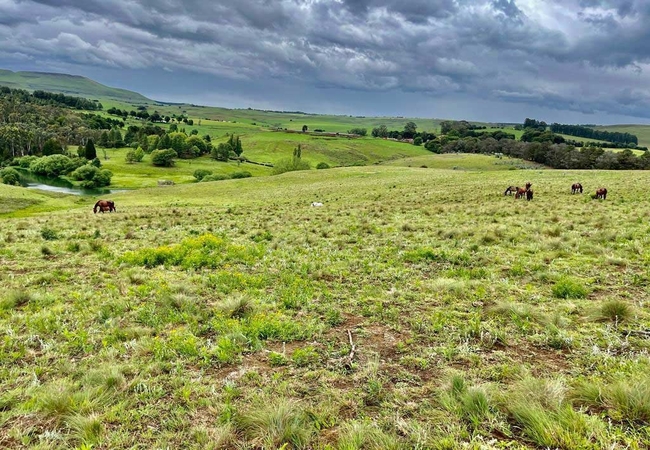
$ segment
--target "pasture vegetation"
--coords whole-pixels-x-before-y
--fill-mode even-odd
[[[480,155],[431,155],[409,167],[380,165],[294,172],[281,175],[145,189],[113,196],[118,213],[92,215],[93,199],[37,193],[13,186],[0,186],[0,330],[0,448],[209,448],[422,449],[491,448],[637,449],[650,447],[650,409],[648,284],[650,200],[647,195],[648,172],[513,170],[501,160]],[[532,181],[536,197],[530,202],[502,196],[505,186]],[[603,185],[609,190],[607,201],[591,200],[588,195]],[[584,195],[570,195],[570,185],[579,180],[586,188]]]

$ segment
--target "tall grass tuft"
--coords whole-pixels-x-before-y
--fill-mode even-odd
[[[270,402],[242,413],[236,420],[238,426],[248,438],[254,441],[254,445],[266,448],[281,448],[286,445],[299,449],[307,447],[314,433],[314,429],[305,412],[297,402],[284,399]]]
[[[556,283],[553,287],[552,290],[553,295],[557,298],[568,299],[576,299],[585,298],[587,295],[587,290],[582,284],[575,280],[571,278],[564,276],[563,275]]]
[[[619,323],[624,321],[628,321],[634,316],[633,308],[626,302],[619,300],[611,300],[604,303],[600,308],[596,315],[597,320],[602,321],[610,321],[615,323]]]
[[[531,378],[523,380],[514,386],[500,398],[501,409],[521,428],[522,436],[537,446],[551,448],[585,448],[589,446],[593,431],[592,426],[585,415],[575,411],[566,398],[566,389],[561,382],[554,380],[540,380]]]
[[[5,310],[18,308],[23,306],[27,304],[33,300],[33,295],[27,291],[23,290],[14,290],[9,293],[0,303],[0,310]]]
[[[336,450],[395,450],[404,448],[396,437],[385,433],[375,422],[368,421],[356,421],[347,423],[342,430],[336,446]]]
[[[627,421],[642,424],[650,421],[650,376],[644,375],[624,379],[620,379],[608,384],[584,381],[578,384],[572,392],[572,398],[579,405],[606,411],[609,417],[617,421]]]

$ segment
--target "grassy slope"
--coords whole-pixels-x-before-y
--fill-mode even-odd
[[[0,353],[0,446],[128,448],[135,446],[179,448],[280,448],[287,440],[302,448],[456,448],[466,442],[477,448],[643,448],[648,446],[648,339],[626,331],[650,328],[647,300],[649,245],[647,221],[650,205],[645,188],[650,180],[647,172],[567,171],[463,171],[369,166],[143,190],[114,196],[119,213],[92,215],[92,199],[51,198],[23,213],[56,206],[56,212],[0,220],[0,329],[4,330]],[[221,250],[210,258],[215,268],[143,267],[119,261],[126,252],[177,244],[207,232],[226,239]],[[536,199],[529,203],[500,195],[505,185],[532,181]],[[589,193],[603,184],[611,191],[606,202],[568,194],[569,185],[580,180]],[[0,198],[15,198],[23,191],[1,185]],[[350,351],[348,330],[356,347],[351,367],[345,363]],[[52,229],[59,239],[43,240],[41,230]],[[309,208],[311,201],[323,201],[323,208]],[[194,250],[193,265],[199,264],[201,252]],[[160,254],[178,254],[171,246]]]
[[[4,70],[0,70],[0,85],[32,91],[35,90],[42,90],[80,96],[92,99],[97,99],[101,100],[110,99],[114,101],[131,103],[135,102],[140,103],[152,103],[152,101],[138,93],[122,89],[109,87],[84,77],[65,74],[34,72],[13,72]]]
[[[615,125],[611,126],[600,126],[596,128],[604,131],[619,132],[627,132],[635,135],[638,137],[640,146],[645,146],[650,148],[650,125]]]

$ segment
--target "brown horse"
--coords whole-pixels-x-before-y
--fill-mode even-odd
[[[503,196],[515,193],[519,190],[519,187],[515,186],[509,186],[505,191]]]
[[[571,193],[574,194],[578,193],[582,194],[583,192],[583,186],[579,183],[574,183],[571,187]]]
[[[94,206],[93,210],[94,214],[98,212],[98,210],[103,213],[103,212],[107,211],[109,212],[116,211],[115,205],[113,201],[109,200],[99,200]]]
[[[592,198],[595,199],[601,199],[605,200],[607,195],[607,189],[605,188],[599,188],[596,192],[596,194],[592,195]]]
[[[530,182],[526,182],[525,188],[518,188],[516,193],[515,194],[515,198],[517,199],[524,198],[524,196],[527,200],[531,200],[533,197],[533,191],[530,189],[532,185]]]

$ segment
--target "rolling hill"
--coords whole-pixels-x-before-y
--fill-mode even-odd
[[[121,102],[136,103],[153,103],[153,101],[136,92],[107,86],[82,76],[57,73],[35,72],[14,72],[7,70],[0,70],[0,85],[32,91],[37,90],[41,90],[85,97],[91,99],[108,99]]]

